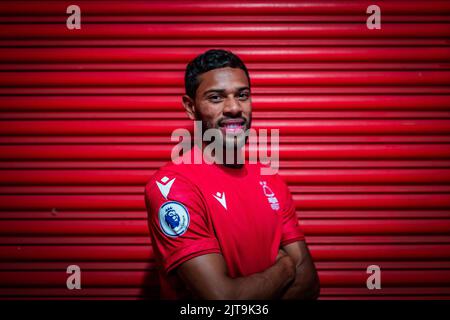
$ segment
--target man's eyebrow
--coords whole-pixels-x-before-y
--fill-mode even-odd
[[[227,91],[224,89],[213,88],[213,89],[208,90],[203,93],[203,96],[205,96],[210,93],[214,92],[215,93],[223,93]],[[251,89],[247,86],[242,86],[244,87],[239,87],[238,86],[237,91],[249,90]]]
[[[222,93],[226,91],[225,89],[213,89],[215,88],[208,90],[203,93],[203,96],[207,96],[206,95],[213,92],[218,93]]]

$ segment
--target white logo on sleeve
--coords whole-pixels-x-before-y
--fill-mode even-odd
[[[161,205],[159,212],[159,221],[160,227],[164,234],[171,237],[176,237],[180,236],[185,233],[188,228],[190,220],[189,214],[187,208],[182,204],[176,201],[168,201]]]
[[[156,181],[156,183],[161,193],[166,200],[172,186],[176,178],[171,179],[173,180],[167,181],[170,179],[166,176],[164,176],[161,180],[161,182]]]
[[[222,193],[218,192],[214,195],[213,195],[216,200],[218,200],[221,205],[226,209],[227,209],[226,198],[225,199],[225,194],[224,192]]]

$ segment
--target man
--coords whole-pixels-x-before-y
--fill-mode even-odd
[[[261,175],[261,164],[238,163],[236,155],[230,161],[219,161],[214,153],[208,164],[168,164],[158,170],[148,183],[145,189],[149,228],[154,252],[160,269],[161,297],[166,299],[192,298],[207,299],[316,299],[319,293],[318,276],[297,220],[293,199],[286,185],[278,175]],[[225,50],[209,50],[188,63],[185,76],[186,94],[183,98],[183,105],[190,119],[200,121],[204,130],[215,129],[224,145],[223,154],[238,150],[246,140],[243,134],[251,125],[251,111],[250,80],[246,65],[235,55]],[[198,147],[193,147],[186,158],[199,155],[208,144],[204,143]]]

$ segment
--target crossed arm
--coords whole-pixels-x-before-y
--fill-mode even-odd
[[[298,241],[282,247],[274,265],[263,271],[246,277],[230,278],[227,273],[226,264],[221,254],[208,254],[193,258],[182,264],[177,270],[180,277],[195,297],[201,299],[222,299],[226,300],[245,299],[317,299],[320,289],[318,277],[308,249],[304,241]]]

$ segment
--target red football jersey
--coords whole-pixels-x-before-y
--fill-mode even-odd
[[[261,164],[246,164],[241,168],[228,168],[219,164],[181,164],[177,165],[169,163],[155,173],[146,186],[145,193],[149,228],[153,249],[160,268],[159,272],[162,299],[188,298],[189,294],[173,271],[177,266],[194,257],[210,253],[220,253],[224,257],[230,277],[240,277],[263,271],[274,264],[279,247],[305,238],[299,226],[292,197],[284,181],[277,175],[261,175]],[[190,154],[202,152],[195,147]]]

